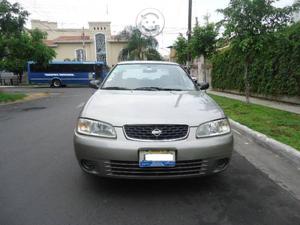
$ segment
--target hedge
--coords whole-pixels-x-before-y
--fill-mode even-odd
[[[249,75],[251,87],[251,93],[276,96],[282,95],[293,96],[300,96],[300,22],[272,35],[273,41],[265,44],[264,51],[255,56],[254,60],[249,70]],[[244,65],[238,53],[231,48],[228,48],[215,54],[212,60],[213,65],[212,76],[212,86],[218,89],[239,91],[244,92]]]

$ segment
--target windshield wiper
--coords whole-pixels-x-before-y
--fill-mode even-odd
[[[162,90],[160,88],[156,87],[140,87],[133,89],[136,90],[146,90],[153,91]]]
[[[171,88],[167,88],[153,87],[149,86],[151,87],[140,87],[133,89],[126,88],[124,87],[113,86],[109,87],[104,87],[100,89],[111,90],[138,90],[155,91],[184,91],[181,89]]]
[[[168,88],[152,87],[140,87],[138,88],[133,89],[136,90],[142,90],[157,91],[182,91],[182,89]]]
[[[175,88],[161,88],[161,90],[168,91],[183,91],[183,89]]]
[[[131,90],[131,89],[123,87],[111,86],[113,87],[104,87],[100,89],[113,90]]]

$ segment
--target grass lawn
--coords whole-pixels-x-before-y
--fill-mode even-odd
[[[224,97],[214,95],[210,95],[224,110],[227,116],[236,121],[252,129],[262,133],[279,141],[295,148],[300,151],[300,115],[271,108],[264,106],[253,104],[247,104],[243,102]]]
[[[26,97],[26,95],[21,93],[14,93],[0,92],[0,103],[12,102],[17,100],[24,99],[22,98]]]

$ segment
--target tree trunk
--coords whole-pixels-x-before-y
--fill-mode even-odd
[[[250,104],[248,103],[250,103],[250,98],[249,100],[250,94],[250,85],[248,71],[249,66],[248,62],[245,62],[244,67],[244,77],[245,91],[246,103]]]
[[[204,69],[203,72],[204,76],[203,80],[206,84],[207,80],[207,64],[206,57],[203,56],[203,65]],[[205,94],[207,91],[208,90],[204,90]]]
[[[23,77],[23,73],[19,73],[19,84],[22,84]]]

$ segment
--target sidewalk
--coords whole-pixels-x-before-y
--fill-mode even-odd
[[[266,106],[277,109],[294,113],[299,114],[300,114],[300,106],[291,104],[273,101],[250,97],[250,102],[256,104]],[[238,95],[227,93],[209,90],[207,90],[207,93],[210,94],[221,96],[225,97],[242,101],[246,102],[245,96]]]

